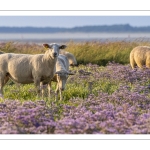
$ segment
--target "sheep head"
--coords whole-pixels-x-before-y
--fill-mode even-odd
[[[54,73],[57,75],[57,80],[59,87],[59,88],[62,92],[65,88],[65,85],[68,78],[68,75],[73,75],[75,74],[69,71],[58,71]]]
[[[65,49],[66,47],[66,45],[61,45],[54,43],[50,44],[43,44],[44,48],[47,48],[45,49],[49,51],[49,55],[53,58],[54,58],[58,57],[60,49]]]

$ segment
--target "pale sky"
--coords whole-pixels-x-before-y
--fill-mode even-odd
[[[0,16],[0,28],[1,26],[20,27],[30,26],[35,27],[72,27],[90,25],[105,25],[122,24],[129,24],[132,26],[138,26],[136,27],[143,26],[150,26],[150,16]]]

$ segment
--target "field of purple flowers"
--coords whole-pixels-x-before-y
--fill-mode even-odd
[[[150,70],[145,68],[144,70],[137,69],[133,71],[129,65],[125,65],[114,63],[109,63],[106,67],[102,67],[97,65],[88,64],[84,66],[82,64],[78,67],[73,69],[73,71],[76,71],[76,75],[70,77],[68,80],[67,88],[64,94],[64,100],[56,102],[51,100],[51,102],[42,100],[30,101],[23,101],[6,99],[0,103],[0,133],[3,134],[150,134],[150,110],[149,112],[150,105]],[[76,94],[73,92],[82,93],[84,90],[84,95]],[[81,90],[80,91],[76,91],[75,87],[76,88]]]

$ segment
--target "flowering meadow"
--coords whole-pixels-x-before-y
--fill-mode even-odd
[[[8,84],[5,88],[5,99],[0,102],[0,133],[3,134],[149,134],[150,132],[150,71],[149,69],[139,70],[141,69],[132,70],[130,65],[124,65],[110,62],[106,67],[91,64],[83,65],[76,67],[71,70],[77,73],[73,76],[70,76],[67,83],[63,101],[57,101],[45,99],[46,100],[38,99],[32,100],[32,98],[26,100],[10,99],[7,90],[12,94],[15,86],[14,84]],[[23,85],[20,86],[20,93],[22,90]],[[26,90],[26,95],[28,95],[30,91]]]
[[[94,64],[81,65],[70,69],[77,74],[69,77],[67,82],[66,89],[63,94],[64,97],[62,101],[54,101],[53,96],[50,100],[47,98],[41,99],[37,99],[35,92],[33,89],[34,85],[20,85],[19,89],[17,85],[10,82],[4,87],[4,98],[0,104],[0,133],[3,134],[150,134],[150,110],[149,112],[150,105],[150,70],[146,68],[142,70],[138,69],[132,70],[129,64],[125,65],[119,64],[120,63],[109,62],[105,67]]]

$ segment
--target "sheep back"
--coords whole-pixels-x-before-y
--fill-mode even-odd
[[[150,68],[150,47],[146,46],[137,46],[139,47],[135,47],[130,53],[130,64],[133,69],[134,69],[136,65],[140,68],[144,68],[142,67],[145,66],[149,68]]]
[[[2,72],[4,74],[9,73],[10,78],[14,81],[20,83],[25,84],[29,83],[33,83],[37,75],[37,77],[50,78],[50,79],[53,77],[54,73],[55,70],[51,68],[53,66],[51,65],[46,63],[45,62],[43,66],[43,54],[31,55],[26,54],[22,54],[6,53],[7,54],[0,55],[0,72]],[[44,71],[47,70],[49,71]]]
[[[74,66],[75,66],[77,65],[77,61],[75,57],[72,53],[62,50],[61,49],[60,54],[61,54],[65,55],[68,59],[69,61],[69,65]]]

